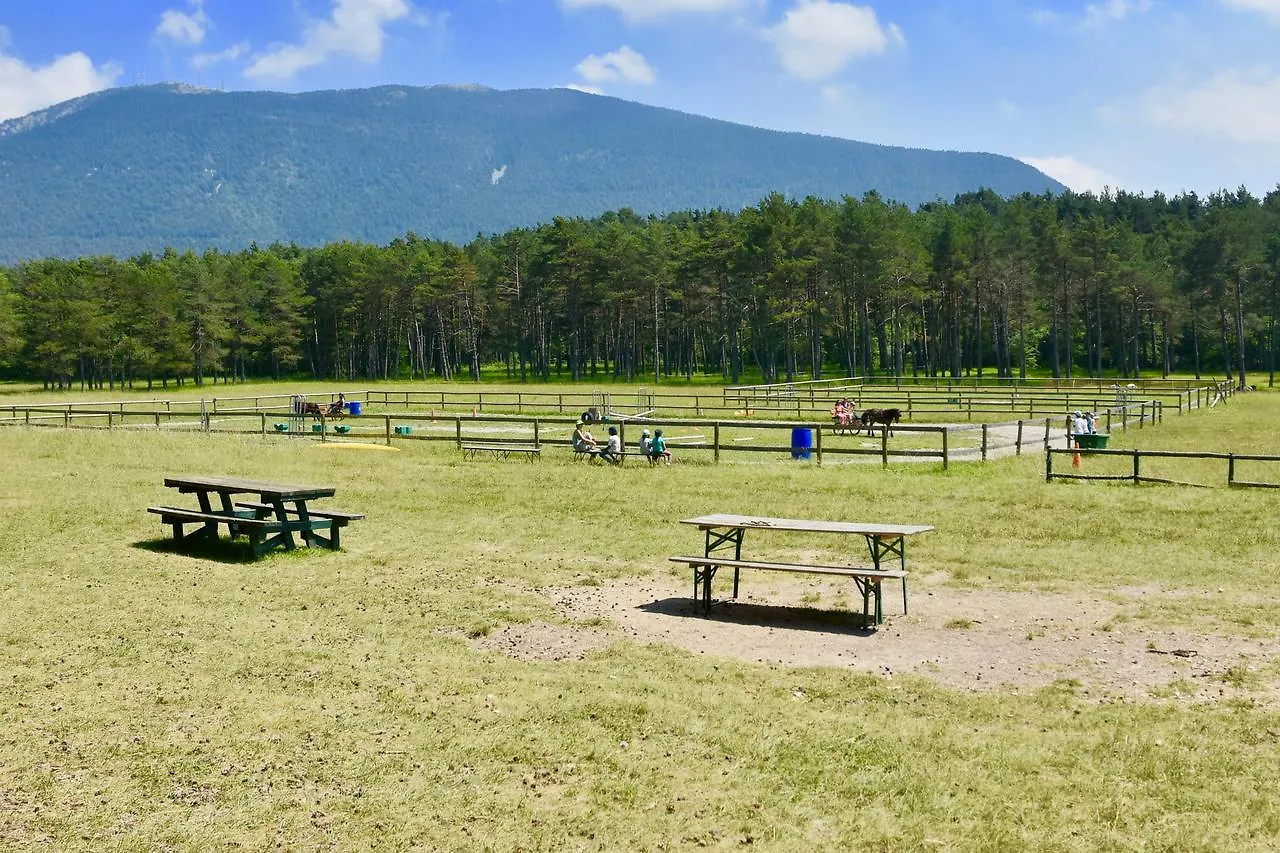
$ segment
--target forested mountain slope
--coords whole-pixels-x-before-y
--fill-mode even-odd
[[[995,155],[895,148],[819,136],[773,132],[569,90],[496,91],[475,87],[389,87],[296,94],[220,91],[161,85],[111,89],[0,125],[0,264],[43,256],[124,255],[166,247],[237,249],[281,240],[310,246],[345,238],[383,243],[408,232],[456,242],[566,216],[591,216],[626,207],[643,214],[749,206],[772,192],[835,199],[876,189],[883,197],[913,205],[983,188],[1005,195],[1063,191],[1064,187],[1021,161]]]

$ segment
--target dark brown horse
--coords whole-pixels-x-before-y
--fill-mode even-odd
[[[875,425],[882,425],[888,429],[889,436],[893,434],[892,427],[894,423],[900,422],[902,413],[898,408],[876,409],[872,408],[863,412],[861,417],[862,423],[872,435]]]

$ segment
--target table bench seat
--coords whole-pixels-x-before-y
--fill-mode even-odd
[[[617,461],[612,464],[622,464],[628,458],[635,458],[647,460],[652,466],[657,458],[636,450],[630,451],[625,451],[609,455],[617,457]],[[601,449],[590,451],[575,449],[573,451],[573,458],[576,460],[584,459],[589,461],[594,459],[608,461],[604,455],[605,451]]]
[[[217,538],[218,525],[225,523],[232,538],[241,534],[247,535],[256,556],[263,551],[266,534],[279,534],[284,528],[277,520],[258,518],[251,514],[208,513],[187,508],[166,506],[151,506],[146,511],[161,515],[162,523],[172,526],[175,541],[180,542],[193,538]],[[200,526],[195,530],[187,534],[184,528],[192,523]]]
[[[491,453],[495,459],[506,459],[512,454],[522,454],[531,461],[540,457],[541,447],[532,445],[507,443],[485,442],[470,442],[460,444],[465,458],[470,459],[475,457],[478,453]]]
[[[339,549],[340,529],[346,526],[352,521],[364,519],[365,514],[333,510],[314,510],[308,507],[307,514],[309,519],[320,521],[312,521],[306,526],[300,525],[293,529],[303,530],[305,539],[309,531],[312,538],[332,549]],[[277,510],[273,505],[266,503],[246,501],[236,502],[235,506],[254,512],[256,518],[268,521],[279,521],[269,517]],[[322,528],[329,528],[330,534],[328,538],[315,534],[314,530]],[[288,507],[285,512],[292,517],[299,517],[298,509]]]
[[[330,519],[342,525],[354,520],[360,520],[365,518],[365,514],[331,510],[315,510],[308,508],[308,517]],[[235,506],[254,510],[258,512],[274,512],[274,507],[270,504],[254,502],[236,502]],[[298,510],[289,507],[286,512],[296,515]]]
[[[669,557],[670,561],[689,565],[693,569],[696,600],[700,586],[704,610],[709,610],[711,603],[711,583],[718,568],[734,568],[734,599],[738,596],[739,572],[744,569],[840,576],[853,578],[863,596],[863,611],[864,625],[874,616],[877,624],[882,619],[882,609],[880,583],[884,580],[902,580],[904,614],[907,613],[906,571],[868,568],[734,559],[715,556],[682,555]]]

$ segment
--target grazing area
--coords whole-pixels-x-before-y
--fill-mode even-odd
[[[575,464],[564,448],[526,464],[483,453],[467,460],[450,441],[398,442],[399,452],[327,452],[332,445],[269,434],[5,427],[0,433],[0,847],[20,849],[548,849],[1271,850],[1280,836],[1280,811],[1271,792],[1280,767],[1280,595],[1277,589],[1280,491],[1045,481],[1043,453],[965,464],[816,465],[762,454],[750,464],[600,465]],[[847,578],[745,572],[739,602],[699,613],[689,571],[666,557],[702,550],[701,534],[679,520],[710,513],[932,525],[910,543],[910,613],[903,616],[892,582],[879,631],[861,629],[862,596]],[[363,518],[341,547],[274,551],[256,560],[245,540],[177,544],[147,505],[165,501],[170,476],[223,476],[284,483],[324,483]],[[1256,392],[1114,435],[1111,446],[1272,453],[1280,394]],[[867,560],[828,541],[779,532],[767,538],[770,559],[819,564]]]

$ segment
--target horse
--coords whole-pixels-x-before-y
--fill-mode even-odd
[[[892,425],[900,421],[902,413],[898,408],[889,408],[887,409],[869,409],[863,412],[861,419],[863,425],[867,427],[869,434],[873,434],[874,425],[882,425],[888,429],[889,436],[893,434]]]

